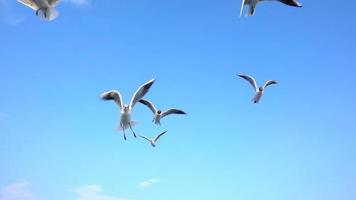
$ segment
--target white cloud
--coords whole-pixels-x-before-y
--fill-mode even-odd
[[[158,182],[158,179],[154,178],[152,179],[148,179],[150,180],[142,181],[139,185],[141,186],[139,187],[145,188],[150,187],[154,184]]]
[[[99,185],[86,185],[88,186],[81,187],[74,190],[74,192],[79,196],[75,199],[78,200],[127,200],[127,199],[115,197],[105,196],[107,195],[102,195],[101,193],[103,190],[101,186]]]
[[[25,181],[23,182],[16,183],[6,186],[6,187],[1,189],[0,192],[0,200],[39,200],[39,198],[34,195],[31,188],[31,184],[29,182]]]
[[[91,0],[64,0],[62,1],[70,3],[80,6],[86,6],[91,4]]]

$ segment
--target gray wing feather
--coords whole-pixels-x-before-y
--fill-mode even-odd
[[[268,80],[270,81],[267,81],[263,87],[264,89],[269,86],[273,84],[277,84],[277,81],[273,80]]]
[[[168,115],[173,114],[187,114],[183,111],[178,109],[168,109],[168,110],[162,113],[161,118],[162,118]]]
[[[139,88],[134,94],[130,103],[130,108],[132,109],[135,104],[146,95],[146,94],[149,90],[153,83],[154,83],[155,79],[153,79],[151,80],[139,87]]]
[[[253,77],[249,76],[250,75],[239,74],[238,76],[246,80],[252,85],[256,92],[258,89],[258,87],[256,81]]]
[[[161,133],[157,136],[156,137],[154,140],[154,142],[157,142],[158,139],[168,131],[165,131]]]
[[[106,92],[105,92],[101,94],[101,98],[104,100],[114,100],[114,101],[120,108],[121,109],[123,108],[123,104],[121,95],[118,91],[114,90]]]
[[[140,137],[150,142],[152,141],[148,138],[148,137],[140,135]]]
[[[139,100],[139,102],[145,105],[155,114],[156,114],[156,110],[157,110],[153,104],[154,103],[152,103],[149,101],[144,99],[140,99],[142,100]]]

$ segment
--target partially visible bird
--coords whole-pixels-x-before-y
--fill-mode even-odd
[[[167,132],[168,131],[165,131],[161,133],[156,136],[155,138],[151,139],[145,136],[140,135],[140,137],[148,141],[148,143],[149,141],[152,147],[156,147],[156,143],[159,138]]]
[[[118,91],[114,90],[109,91],[101,94],[101,98],[104,100],[114,100],[114,102],[118,105],[121,112],[120,113],[120,123],[118,129],[118,130],[122,130],[124,133],[124,137],[125,141],[126,139],[125,129],[130,128],[135,138],[137,136],[136,135],[132,128],[136,123],[131,120],[131,113],[134,106],[140,99],[144,97],[149,90],[153,83],[154,83],[155,79],[152,79],[139,87],[137,91],[134,94],[129,105],[123,103],[121,95]]]
[[[164,117],[171,114],[187,114],[183,111],[175,108],[169,109],[163,112],[160,109],[156,109],[156,108],[153,103],[147,100],[143,99],[142,98],[139,102],[145,105],[153,112],[154,116],[153,120],[152,121],[156,124],[161,125],[161,124],[160,120]]]
[[[254,103],[258,103],[260,100],[263,94],[266,87],[273,84],[277,84],[277,81],[273,80],[269,80],[263,85],[265,86],[259,87],[257,85],[256,80],[252,77],[248,75],[240,74],[238,74],[238,76],[246,80],[252,85],[255,90],[256,94],[255,95],[252,99],[252,100]]]
[[[258,3],[265,1],[278,1],[284,4],[295,7],[302,7],[302,5],[296,0],[242,0],[242,3],[240,11],[240,18],[242,15],[243,9],[245,5],[249,5],[249,9],[246,15],[248,16],[252,16],[255,12],[255,9]]]
[[[27,6],[36,11],[36,16],[38,16],[49,21],[51,21],[57,18],[59,15],[58,11],[55,9],[56,5],[61,1],[59,0],[16,0],[19,2],[26,6]]]

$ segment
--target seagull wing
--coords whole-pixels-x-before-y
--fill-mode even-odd
[[[252,85],[256,92],[258,89],[258,87],[256,81],[253,77],[249,76],[250,75],[239,74],[238,76],[246,80]]]
[[[161,118],[162,118],[168,115],[173,114],[187,114],[183,111],[178,109],[168,109],[168,110],[162,113]]]
[[[277,81],[273,80],[268,80],[270,81],[267,81],[263,87],[264,89],[269,86],[273,84],[277,84]]]
[[[150,101],[144,99],[140,99],[142,100],[139,100],[139,102],[145,105],[149,108],[150,108],[151,112],[152,111],[155,115],[157,110],[155,107]]]
[[[150,140],[148,137],[140,135],[140,137],[150,142],[151,142],[151,138]]]
[[[156,136],[155,140],[154,138],[154,143],[157,142],[158,139],[168,131],[165,131]]]
[[[17,0],[17,2],[22,3],[24,5],[29,7],[34,10],[38,10],[40,7],[37,3],[36,1],[32,0]]]
[[[140,86],[139,88],[134,94],[130,103],[130,109],[132,109],[135,104],[144,97],[144,96],[149,90],[153,83],[154,83],[155,79],[153,79]]]
[[[242,0],[242,2],[240,10],[240,16],[239,17],[241,18],[243,10],[245,4],[245,0]]]
[[[123,109],[123,103],[121,95],[118,91],[114,90],[106,92],[105,92],[101,94],[101,99],[106,100],[114,100],[116,104],[121,108],[119,109]]]

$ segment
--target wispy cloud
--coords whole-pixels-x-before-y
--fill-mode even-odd
[[[25,20],[25,17],[19,17],[14,15],[12,11],[11,1],[7,0],[0,0],[0,21],[9,25],[14,26],[15,26],[19,24]]]
[[[75,5],[82,6],[87,6],[91,4],[91,0],[63,0],[64,2],[71,3]]]
[[[114,197],[112,197],[101,194],[103,190],[101,186],[99,185],[86,185],[88,186],[81,187],[74,190],[74,192],[79,196],[74,200],[127,200],[129,199]]]
[[[147,188],[150,187],[158,182],[158,179],[154,178],[153,179],[145,180],[147,181],[143,181],[138,185],[143,188]]]
[[[40,200],[39,198],[34,195],[32,191],[30,182],[25,181],[23,182],[15,183],[7,186],[1,189],[0,192],[0,200]]]

